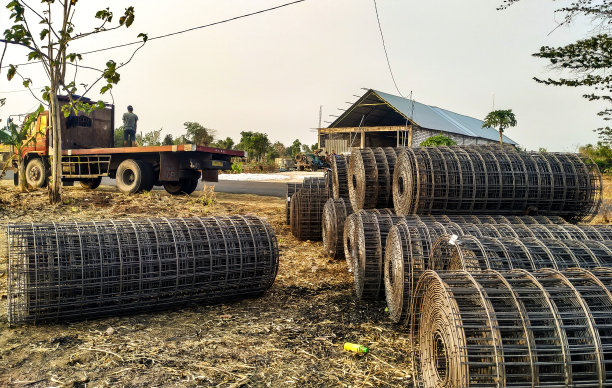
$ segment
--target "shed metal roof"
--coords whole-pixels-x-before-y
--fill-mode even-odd
[[[332,123],[329,128],[366,126],[383,126],[402,125],[406,124],[406,120],[415,125],[424,128],[491,140],[499,140],[499,132],[493,128],[482,128],[483,121],[433,106],[423,104],[413,100],[371,89],[369,89],[363,96]],[[504,135],[504,143],[517,145],[517,143]]]

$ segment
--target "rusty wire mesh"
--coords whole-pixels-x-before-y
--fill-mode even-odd
[[[278,249],[275,234],[267,222],[253,216],[225,216],[227,217],[138,219],[29,224],[8,224],[8,317],[11,324],[16,323],[73,320],[167,308],[193,303],[207,303],[259,295],[273,284],[278,266]]]
[[[354,212],[348,199],[341,198],[337,199],[329,198],[324,206],[322,218],[322,237],[324,250],[327,255],[335,259],[340,259],[344,258],[344,252],[343,237],[346,218]]]
[[[432,147],[408,148],[398,156],[393,177],[393,196],[394,206],[398,214],[457,214],[462,213],[515,215],[532,214],[560,216],[572,222],[589,220],[596,214],[601,202],[602,179],[597,167],[590,159],[575,154],[522,152],[506,147]]]
[[[286,220],[286,224],[290,226],[290,203],[293,196],[299,189],[304,188],[320,188],[325,186],[325,182],[324,178],[314,177],[305,177],[302,183],[288,183],[286,190],[286,201],[285,206]]]
[[[572,269],[567,271],[544,270],[533,273],[521,270],[499,272],[491,270],[475,273],[464,271],[423,272],[416,288],[409,334],[416,345],[413,354],[413,363],[416,370],[415,386],[424,387],[544,387],[598,387],[609,386],[612,376],[612,345],[610,312],[612,308],[612,277],[609,269],[597,270]]]
[[[348,174],[348,170],[349,156],[337,155],[332,158],[331,162],[332,180],[332,190],[334,199],[338,199],[343,198],[348,200],[349,196],[348,179],[347,181]]]
[[[328,198],[325,187],[300,188],[293,196],[291,201],[290,218],[291,233],[299,240],[321,241],[322,237],[322,220],[323,208]]]

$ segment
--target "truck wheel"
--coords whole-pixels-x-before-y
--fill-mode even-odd
[[[147,172],[145,167],[142,161],[132,159],[128,159],[121,162],[116,173],[116,185],[121,192],[129,194],[135,193],[143,190],[148,183],[150,176]]]
[[[156,180],[154,177],[154,172],[153,167],[149,163],[142,161],[137,161],[142,164],[143,178],[142,192],[143,191],[151,191],[153,188]]]
[[[103,177],[95,177],[97,178],[92,178],[81,181],[80,180],[80,184],[82,188],[92,190],[97,188],[101,184],[102,178]]]
[[[33,188],[41,188],[46,186],[48,182],[48,173],[47,169],[43,160],[39,158],[33,158],[27,163],[26,170],[26,180],[28,184]]]
[[[198,183],[198,179],[190,179],[184,178],[176,182],[164,182],[163,185],[165,189],[169,194],[174,195],[186,194],[188,195],[192,193],[196,188]]]

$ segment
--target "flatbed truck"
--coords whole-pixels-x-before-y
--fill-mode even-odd
[[[114,147],[114,105],[107,104],[104,109],[96,109],[90,115],[80,114],[62,118],[61,126],[62,146],[62,182],[66,185],[71,185],[78,181],[83,188],[94,189],[99,186],[103,177],[109,177],[114,179],[119,190],[125,193],[133,193],[151,190],[155,186],[163,186],[168,193],[175,195],[190,194],[195,190],[199,180],[214,182],[218,181],[218,170],[231,170],[231,158],[245,156],[243,151],[200,146],[191,144],[156,146]],[[36,121],[29,130],[34,140],[23,148],[22,155],[24,159],[26,180],[31,187],[38,188],[46,186],[50,175],[50,147],[49,112],[45,111],[38,116]],[[68,104],[68,98],[62,97],[59,104]],[[15,182],[17,182],[17,167],[14,163]]]

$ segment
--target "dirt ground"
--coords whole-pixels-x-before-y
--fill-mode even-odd
[[[64,203],[49,207],[45,190],[20,194],[6,181],[0,183],[0,222],[3,227],[7,222],[115,218],[198,216],[251,213],[267,219],[275,230],[280,245],[280,267],[274,286],[262,297],[228,304],[192,306],[171,311],[60,324],[7,326],[5,235],[0,233],[0,344],[0,387],[191,387],[196,386],[249,387],[406,386],[411,378],[409,343],[405,330],[392,324],[386,317],[384,302],[374,303],[357,302],[352,292],[352,275],[348,272],[344,261],[334,261],[324,256],[321,242],[301,242],[294,239],[285,223],[284,200],[279,198],[216,193],[216,202],[209,206],[203,193],[195,193],[190,197],[174,197],[158,192],[127,196],[105,185],[94,191],[85,191],[78,188],[64,188]],[[356,355],[343,350],[344,342],[353,342],[369,346],[370,354]]]

